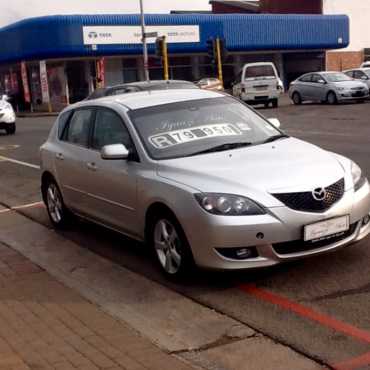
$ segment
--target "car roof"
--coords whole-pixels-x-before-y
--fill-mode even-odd
[[[96,101],[85,101],[78,103],[73,106],[74,109],[79,107],[90,106],[98,104],[107,105],[112,104],[119,104],[130,110],[133,110],[161,105],[174,103],[194,100],[218,98],[225,96],[225,94],[217,92],[198,89],[175,89],[171,90],[163,90],[143,91],[126,94],[104,97]]]

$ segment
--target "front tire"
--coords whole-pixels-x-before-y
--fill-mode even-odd
[[[194,267],[193,257],[185,234],[181,226],[174,216],[170,212],[162,211],[160,215],[156,216],[151,223],[149,233],[150,241],[160,268],[166,277],[175,280],[182,278]]]
[[[58,186],[54,180],[48,180],[43,190],[44,192],[44,200],[50,220],[55,228],[62,229],[69,225],[71,220],[71,214],[64,204],[63,198]]]
[[[14,123],[11,124],[10,123],[6,129],[6,133],[9,135],[14,135],[16,131],[16,124]]]
[[[292,98],[294,105],[300,105],[302,104],[302,100],[301,96],[298,92],[294,92],[293,96],[292,97]]]
[[[335,93],[331,91],[331,92],[328,93],[327,98],[327,102],[329,105],[333,105],[337,104],[337,97]]]

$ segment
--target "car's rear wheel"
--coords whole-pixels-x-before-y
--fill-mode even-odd
[[[71,218],[71,214],[67,208],[65,207],[62,195],[55,181],[50,179],[47,182],[43,188],[44,195],[44,199],[49,217],[53,225],[57,228],[63,228],[70,224]]]
[[[272,107],[274,108],[278,108],[278,99],[273,99],[272,102]]]
[[[13,124],[9,124],[7,128],[6,127],[6,132],[8,135],[12,135],[15,134],[16,130],[16,125],[14,122]]]
[[[294,104],[296,105],[300,105],[302,103],[302,99],[300,94],[298,92],[294,92],[292,98]]]
[[[184,232],[176,219],[170,212],[162,211],[160,215],[157,215],[150,225],[150,241],[154,250],[157,260],[162,271],[168,278],[176,279],[184,277],[186,272],[189,272],[194,266],[192,254]]]
[[[333,105],[337,104],[337,98],[335,93],[331,91],[331,92],[328,93],[327,98],[327,103],[331,105]]]

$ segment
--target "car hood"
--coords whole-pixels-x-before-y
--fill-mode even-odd
[[[334,155],[309,143],[293,138],[287,138],[273,143],[226,151],[170,160],[160,161],[158,167],[158,175],[169,180],[186,185],[200,192],[209,192],[228,193],[242,195],[255,199],[267,207],[282,206],[271,193],[277,193],[311,191],[318,187],[327,187],[344,177],[345,173],[344,168]]]

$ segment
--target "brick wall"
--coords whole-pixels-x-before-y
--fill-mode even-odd
[[[354,68],[358,68],[364,60],[364,54],[363,50],[358,52],[327,52],[326,57],[326,69],[329,71],[342,71],[348,69]]]

